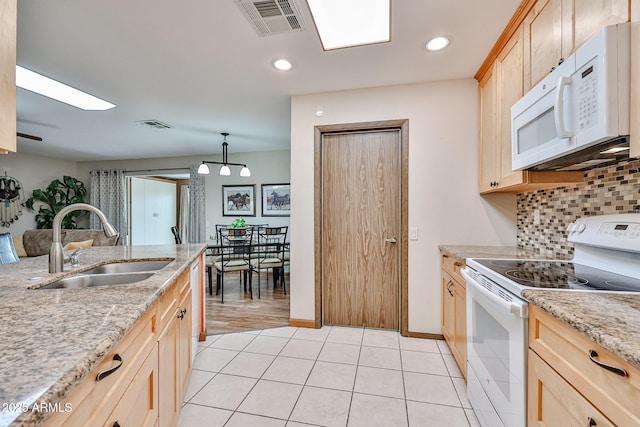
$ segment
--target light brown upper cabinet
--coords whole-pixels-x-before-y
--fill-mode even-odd
[[[16,47],[17,7],[17,0],[0,0],[0,153],[16,152],[16,90],[15,81]]]
[[[523,192],[556,187],[583,181],[583,172],[511,171],[511,108],[530,88],[547,75],[560,60],[568,56],[604,26],[627,21],[629,17],[629,0],[523,0],[475,76],[479,83],[479,192]]]
[[[629,19],[629,0],[538,0],[524,19],[524,80],[525,92],[541,80],[563,59],[570,55],[599,30],[605,26],[625,22]]]

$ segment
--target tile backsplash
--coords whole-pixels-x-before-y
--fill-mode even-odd
[[[567,242],[566,226],[580,217],[615,213],[640,213],[640,160],[636,159],[619,163],[612,166],[594,169],[585,172],[585,179],[583,183],[570,186],[518,194],[517,203],[517,247],[534,251],[549,257],[565,257],[573,255],[573,245]],[[534,221],[538,214],[540,221]]]

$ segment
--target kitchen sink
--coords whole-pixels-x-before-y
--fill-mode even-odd
[[[154,275],[157,271],[146,271],[144,272],[110,273],[96,274],[89,274],[83,273],[61,279],[57,281],[38,288],[39,289],[81,288],[114,285],[128,284],[144,280]]]
[[[118,273],[149,272],[156,272],[172,262],[174,260],[153,260],[151,261],[116,262],[116,263],[105,264],[83,272],[78,274],[87,275],[111,274]]]

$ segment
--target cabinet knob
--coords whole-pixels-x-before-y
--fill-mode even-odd
[[[559,65],[560,65],[564,62],[564,58],[560,58],[558,64]]]

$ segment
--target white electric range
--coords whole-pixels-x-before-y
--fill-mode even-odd
[[[521,293],[528,289],[552,289],[568,291],[589,291],[625,293],[640,293],[640,214],[616,214],[581,218],[568,226],[568,241],[575,245],[573,260],[507,259],[468,259],[462,273],[466,280],[467,304],[468,396],[482,427],[526,427],[526,360],[528,337],[528,303]]]

